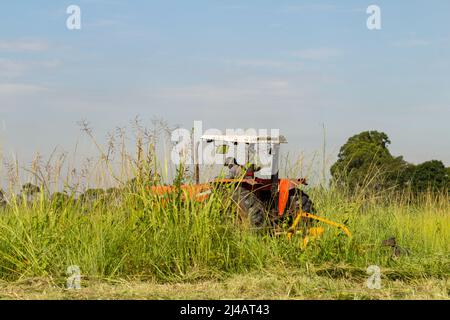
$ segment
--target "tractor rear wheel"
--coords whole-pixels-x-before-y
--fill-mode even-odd
[[[297,191],[292,197],[290,202],[291,204],[290,208],[285,216],[288,220],[289,225],[294,222],[295,218],[296,218],[299,211],[306,212],[306,213],[315,214],[316,210],[314,206],[312,201],[306,193],[302,191]],[[310,219],[302,216],[301,221],[304,226],[309,226],[313,225],[313,221]]]
[[[265,211],[263,203],[255,194],[248,190],[242,187],[238,187],[233,193],[232,198],[237,205],[240,216],[245,219],[248,219],[252,225],[259,228],[263,226],[265,221]]]
[[[315,214],[316,210],[315,209],[313,203],[309,197],[305,192],[301,191],[301,203],[302,211],[308,213]],[[298,208],[300,207],[300,203],[298,203]]]
[[[300,193],[295,197],[299,197],[298,198],[295,205],[296,207],[296,215],[299,210],[301,205],[302,212],[313,214],[317,213],[316,212],[312,201],[306,193],[302,191],[300,191]],[[308,218],[303,217],[301,220],[306,227],[310,227],[314,225],[314,221]]]

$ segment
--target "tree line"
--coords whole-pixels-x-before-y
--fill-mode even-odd
[[[393,156],[388,147],[391,143],[390,139],[384,132],[372,131],[364,131],[349,138],[347,142],[340,148],[337,161],[332,165],[331,170],[332,179],[336,184],[348,187],[351,191],[360,188],[373,188],[379,190],[391,189],[398,190],[410,190],[415,193],[424,192],[450,192],[450,167],[446,167],[442,161],[438,160],[431,160],[415,165],[404,160],[403,156]]]

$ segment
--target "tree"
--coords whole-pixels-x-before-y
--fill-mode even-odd
[[[3,189],[0,188],[0,208],[3,207],[5,207],[7,204],[7,202],[5,194],[3,190]]]
[[[23,185],[22,184],[21,192],[22,194],[29,195],[33,195],[40,192],[40,187],[32,184],[31,183],[27,183]]]
[[[450,168],[446,168],[442,162],[437,160],[428,161],[418,165],[414,165],[405,161],[402,156],[396,157],[392,156],[388,149],[390,142],[389,138],[385,133],[376,131],[366,131],[351,137],[341,148],[336,162],[331,168],[331,173],[335,182],[339,184],[348,186],[350,190],[354,190],[359,187],[372,187],[376,189],[396,188],[398,190],[409,188],[415,192],[428,191],[437,191],[450,190]]]
[[[366,131],[353,136],[342,146],[338,155],[338,160],[331,168],[331,173],[335,181],[342,184],[346,184],[352,190],[361,187],[369,186],[377,188],[383,188],[395,186],[398,184],[404,185],[408,183],[408,176],[403,173],[411,169],[402,157],[393,157],[389,151],[388,146],[391,142],[385,133],[376,131]]]
[[[65,207],[68,203],[70,200],[70,198],[66,193],[62,192],[56,192],[52,194],[50,198],[52,205],[57,209],[61,209]]]
[[[450,193],[450,167],[448,167],[446,168],[447,180],[448,183],[447,188],[448,192]]]
[[[23,185],[22,184],[21,193],[20,191],[21,197],[24,197],[27,202],[31,202],[35,200],[36,197],[41,191],[40,187],[35,185],[31,183],[27,183]]]
[[[101,199],[104,198],[105,194],[106,193],[104,189],[98,189],[92,188],[94,189],[87,189],[84,193],[80,195],[80,201],[85,202],[93,202]]]
[[[413,190],[421,192],[422,191],[441,191],[450,188],[450,181],[449,177],[448,170],[441,161],[436,160],[432,160],[420,164],[416,166],[412,175],[412,184]]]

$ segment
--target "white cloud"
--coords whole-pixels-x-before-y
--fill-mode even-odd
[[[347,5],[342,5],[322,3],[312,3],[308,4],[302,4],[286,5],[281,7],[280,12],[282,13],[293,14],[306,13],[304,14],[313,13],[327,13],[331,12],[336,13],[348,13],[352,14],[356,13],[361,14],[366,14],[367,4],[365,7],[364,5],[356,7],[350,7]]]
[[[3,77],[15,77],[19,76],[23,74],[27,68],[27,66],[23,63],[18,62],[6,59],[1,59],[0,57],[0,75]]]
[[[155,98],[186,101],[211,102],[218,103],[235,101],[254,100],[258,100],[271,97],[285,98],[302,97],[302,92],[292,85],[289,81],[281,79],[267,79],[265,80],[242,81],[220,85],[212,85],[208,84],[169,88],[157,89],[149,92],[149,96]]]
[[[259,121],[269,123],[282,119],[281,113],[298,112],[299,109],[317,107],[320,103],[320,95],[313,84],[306,79],[300,78],[256,78],[250,78],[213,84],[209,83],[174,87],[146,89],[135,94],[141,102],[159,114],[162,109],[164,113],[171,115],[175,122],[182,123],[188,119],[195,118],[214,121],[218,120],[231,122],[235,121],[242,122],[244,118],[254,123]]]
[[[333,4],[301,4],[297,5],[289,5],[285,6],[280,10],[283,12],[289,13],[293,13],[317,11],[321,12],[325,11],[329,11],[336,10],[337,6]]]
[[[340,56],[343,52],[339,50],[334,48],[309,48],[291,52],[292,55],[301,59],[308,60],[326,60]]]
[[[51,69],[56,68],[62,65],[62,62],[59,60],[53,60],[31,61],[20,61],[5,59],[0,58],[0,78],[14,78],[19,77],[23,75],[31,70],[36,69]]]
[[[427,46],[431,44],[432,43],[428,41],[423,39],[413,38],[412,39],[402,40],[397,41],[392,44],[397,47],[420,47]]]
[[[19,110],[26,110],[30,108],[34,108],[41,101],[48,101],[50,96],[45,93],[50,93],[49,88],[41,85],[24,83],[14,82],[0,82],[0,110],[3,112],[12,112],[13,115],[15,112],[19,112]]]
[[[33,40],[29,41],[20,40],[18,41],[0,41],[0,51],[26,52],[36,52],[45,51],[49,49],[48,43],[41,41],[37,41]]]
[[[102,18],[87,22],[83,25],[86,27],[93,28],[109,28],[119,26],[123,26],[124,24],[121,20],[117,19],[100,19]]]
[[[0,83],[0,98],[4,97],[5,96],[19,96],[38,93],[42,92],[47,90],[48,89],[42,86],[28,84],[14,83]]]
[[[304,66],[301,63],[297,62],[286,61],[266,59],[226,59],[221,61],[225,62],[224,63],[233,65],[239,67],[263,68],[290,70],[295,69],[300,69]]]

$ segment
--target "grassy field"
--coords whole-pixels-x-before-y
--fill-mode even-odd
[[[450,284],[450,199],[448,194],[394,194],[387,191],[375,193],[363,189],[350,193],[338,187],[311,187],[306,190],[315,204],[318,215],[346,225],[354,235],[349,239],[340,230],[324,226],[325,234],[304,248],[302,238],[297,236],[290,240],[263,230],[254,230],[237,219],[235,204],[231,201],[230,190],[215,190],[205,202],[184,200],[181,191],[162,198],[149,191],[152,168],[156,169],[154,139],[145,148],[139,133],[137,140],[137,155],[133,157],[121,145],[104,149],[95,142],[102,155],[96,168],[100,176],[113,175],[111,150],[122,150],[118,155],[121,160],[119,167],[132,169],[135,180],[123,179],[118,188],[81,193],[79,180],[70,179],[75,171],[69,168],[67,177],[61,179],[60,174],[63,164],[58,162],[39,167],[38,160],[32,164],[28,181],[39,181],[40,192],[18,192],[17,181],[23,181],[17,164],[6,166],[10,187],[6,201],[0,209],[0,298],[107,298],[135,298],[164,299],[193,298],[212,299],[216,298],[315,299],[449,299]],[[69,266],[77,266],[80,271],[82,289],[66,290]],[[368,267],[374,265],[380,268],[381,289],[368,289]],[[394,235],[399,245],[408,252],[395,257],[392,248],[381,245],[382,241]],[[66,195],[49,191],[52,181],[62,181],[64,186],[75,186]],[[83,176],[93,177],[94,173],[82,172]],[[91,131],[86,126],[85,131],[92,137]]]
[[[283,237],[275,237],[266,232],[255,231],[233,218],[233,205],[224,191],[214,193],[206,202],[181,201],[177,193],[164,200],[151,194],[143,184],[132,188],[103,194],[91,199],[82,201],[69,198],[49,199],[42,191],[31,202],[21,198],[13,198],[11,204],[2,209],[0,216],[0,296],[4,298],[221,298],[266,298],[273,299],[296,298],[320,299],[324,298],[375,299],[393,298],[418,299],[448,299],[450,287],[450,204],[448,196],[435,196],[427,194],[413,201],[404,198],[379,196],[349,197],[336,190],[324,189],[308,190],[321,215],[347,225],[354,235],[349,239],[335,229],[327,229],[323,237],[302,248],[302,239],[297,237],[290,241]],[[67,267],[76,264],[81,270],[82,290],[65,290]],[[375,264],[381,268],[381,290],[369,289],[366,284],[368,278],[367,267]],[[391,248],[382,246],[381,241],[395,235],[399,244],[410,253],[394,257]]]

